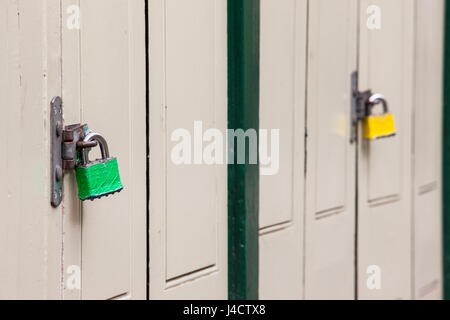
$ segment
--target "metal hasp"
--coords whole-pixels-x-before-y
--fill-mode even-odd
[[[351,117],[351,137],[350,142],[353,143],[357,142],[358,136],[358,122],[366,117],[368,113],[368,107],[367,103],[372,96],[371,90],[369,90],[362,92],[359,91],[358,76],[358,72],[356,71],[351,74],[352,92]]]
[[[96,147],[98,145],[97,141],[93,141],[85,142],[84,140],[86,136],[87,128],[87,124],[74,124],[65,127],[63,131],[62,159],[63,159],[63,169],[69,170],[71,169],[75,169],[79,161],[77,158],[77,152],[84,149]]]
[[[358,123],[360,120],[369,119],[371,116],[373,107],[379,104],[382,104],[383,110],[385,116],[391,116],[388,120],[384,119],[380,122],[384,125],[383,129],[386,129],[386,123],[393,125],[387,127],[389,133],[393,128],[394,134],[382,135],[379,137],[391,137],[395,135],[395,126],[393,120],[393,115],[388,115],[388,104],[384,95],[377,93],[373,94],[371,90],[367,90],[362,92],[359,91],[358,76],[358,72],[356,71],[351,74],[352,92],[351,117],[351,134],[350,143],[355,143],[358,139]],[[367,127],[367,122],[365,122],[365,130]]]
[[[88,148],[97,147],[98,141],[91,141],[85,142],[87,128],[87,124],[75,124],[64,127],[63,122],[63,118],[62,101],[61,97],[57,96],[52,99],[51,104],[51,177],[51,205],[56,208],[61,204],[63,195],[63,170],[75,169],[79,161],[77,158],[78,151]]]
[[[51,203],[54,208],[58,207],[62,200],[63,173],[61,152],[62,148],[63,123],[62,112],[62,101],[60,97],[54,97],[51,102],[51,124],[50,126],[51,130],[50,134],[51,138]]]

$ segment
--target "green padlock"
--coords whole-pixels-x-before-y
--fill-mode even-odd
[[[97,141],[101,150],[102,158],[95,161],[89,161],[88,149],[84,149],[80,152],[81,162],[76,168],[76,176],[78,187],[78,195],[81,200],[94,200],[120,191],[124,188],[121,182],[118,166],[117,158],[113,158],[109,157],[109,153],[108,146],[105,139],[100,134],[92,132],[89,132],[83,140],[85,142]]]

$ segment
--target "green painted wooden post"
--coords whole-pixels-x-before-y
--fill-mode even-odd
[[[229,299],[235,300],[258,299],[258,277],[259,261],[258,250],[259,177],[259,166],[248,164],[242,165],[228,164],[228,242],[229,246],[228,267]],[[228,0],[228,125],[229,129],[259,129],[259,40],[260,18],[260,0]],[[236,144],[235,149],[230,155],[235,156]]]
[[[445,19],[445,46],[444,57],[445,61],[444,66],[444,91],[443,130],[443,211],[443,241],[444,281],[444,297],[446,300],[450,300],[450,0],[446,0]]]

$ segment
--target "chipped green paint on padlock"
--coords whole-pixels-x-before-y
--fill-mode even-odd
[[[88,155],[88,150],[84,149],[81,154],[81,164],[76,169],[76,176],[78,187],[78,192],[80,200],[94,200],[121,191],[123,188],[120,177],[117,159],[109,157],[109,150],[105,139],[100,134],[90,132],[87,135],[83,142],[97,141],[100,147],[102,155],[102,159],[90,162]]]

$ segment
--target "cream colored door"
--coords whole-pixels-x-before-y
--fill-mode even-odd
[[[442,82],[442,20],[443,2],[409,1],[363,1],[347,1],[347,7],[341,2],[334,7],[328,2],[314,1],[309,4],[307,119],[307,147],[305,257],[305,298],[407,299],[414,298],[437,298],[441,297],[440,210],[440,126]],[[373,141],[362,139],[361,125],[356,159],[354,145],[348,145],[348,113],[341,117],[337,116],[339,110],[349,111],[349,77],[352,70],[359,70],[359,91],[369,90],[385,95],[391,112],[396,116],[397,137]],[[342,130],[347,139],[339,139],[337,128]],[[354,27],[359,23],[359,38]]]
[[[288,0],[284,1],[270,0],[261,0],[260,110],[260,128],[267,131],[267,136],[271,137],[271,130],[280,129],[280,141],[278,171],[260,177],[260,198],[259,283],[259,299],[301,299],[303,295],[303,217],[304,143],[305,88],[306,65],[306,27],[307,1]],[[267,139],[268,147],[274,142]],[[269,150],[273,156],[275,150]]]
[[[305,233],[305,299],[355,299],[355,171],[355,145],[350,143],[351,73],[357,69],[357,0],[334,1],[318,0],[309,2],[309,9],[307,101],[307,147]]]
[[[280,127],[280,172],[276,176],[261,177],[260,224],[260,296],[270,298],[343,299],[378,299],[437,298],[441,297],[440,156],[441,125],[443,1],[377,1],[353,0],[334,2],[327,1],[289,2],[278,3],[263,0],[261,6],[261,128]],[[374,141],[365,141],[359,124],[359,144],[350,144],[351,76],[354,70],[359,72],[359,90],[385,94],[391,111],[395,116],[398,133],[396,137]],[[303,89],[306,93],[306,146],[301,140],[304,118]],[[306,168],[304,199],[302,190],[303,172],[296,171],[302,166]],[[306,166],[297,148],[305,148]],[[299,272],[304,272],[303,286],[299,284]],[[294,35],[295,42],[285,41]]]
[[[50,204],[50,133],[49,122],[50,102],[53,95],[60,93],[61,84],[60,43],[60,8],[59,1],[20,1],[6,0],[0,2],[0,94],[0,108],[2,115],[0,119],[0,148],[2,152],[0,164],[0,299],[59,299],[61,294],[62,206],[54,210]]]
[[[227,0],[194,0],[190,1],[168,0],[149,1],[149,78],[150,112],[149,116],[150,130],[150,222],[149,240],[150,260],[150,299],[227,299],[227,167],[225,162],[208,165],[202,161],[202,153],[194,150],[194,145],[207,144],[201,135],[208,129],[218,129],[224,136],[227,125]],[[177,144],[177,133],[183,132],[189,135],[188,145],[193,148],[188,163],[177,165],[172,156],[172,150]],[[193,126],[197,120],[197,131]]]
[[[359,85],[361,91],[368,89],[385,95],[391,112],[395,115],[397,134],[394,138],[369,141],[360,138],[358,164],[358,237],[357,248],[358,270],[358,299],[408,299],[412,298],[411,287],[412,283],[411,230],[412,208],[411,189],[411,162],[413,98],[414,1],[406,0],[398,1],[380,0],[378,1],[361,1],[360,47],[359,58]],[[380,9],[381,24],[380,29],[371,29],[367,27],[367,7],[374,5]]]
[[[414,101],[413,134],[414,138],[413,151],[414,160],[413,165],[413,233],[414,262],[413,273],[415,281],[413,285],[413,298],[418,299],[442,299],[442,239],[441,192],[442,188],[441,175],[441,168],[442,104],[443,37],[444,1],[440,0],[429,1],[425,0],[418,0],[416,5],[415,66]]]
[[[89,124],[89,128],[100,133],[106,138],[111,155],[117,157],[124,190],[118,194],[98,200],[80,203],[76,196],[76,183],[72,172],[64,177],[64,194],[62,218],[63,237],[62,264],[64,287],[63,295],[65,299],[146,299],[146,177],[145,80],[145,10],[144,1],[126,0],[63,0],[61,9],[62,23],[62,94],[65,124],[81,122]],[[81,270],[81,290],[76,289],[77,267]],[[79,13],[79,28],[77,28],[77,13]]]
[[[145,23],[144,1],[126,0],[78,0],[16,1],[0,2],[0,62],[2,66],[0,103],[2,112],[0,148],[4,151],[0,168],[1,191],[0,206],[0,252],[2,259],[0,266],[0,299],[100,299],[123,298],[146,299],[146,195],[145,170],[146,166],[145,143]],[[50,102],[54,96],[62,96],[65,125],[84,121],[106,137],[112,155],[118,156],[121,175],[125,188],[120,194],[92,202],[81,203],[77,198],[77,190],[73,172],[65,173],[63,203],[57,208],[52,208],[50,201],[51,188],[50,159]]]

